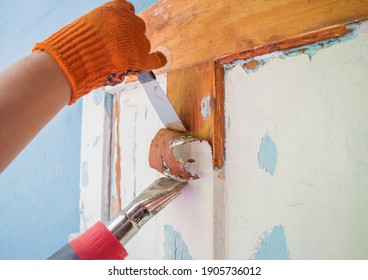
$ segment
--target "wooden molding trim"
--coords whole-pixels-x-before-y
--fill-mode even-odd
[[[198,65],[169,72],[167,78],[167,95],[187,130],[188,134],[199,138],[208,141],[212,148],[213,158],[213,166],[219,169],[223,168],[224,160],[224,69],[220,63],[211,61]]]
[[[213,150],[213,167],[222,168],[224,161],[224,72],[222,64],[230,63],[238,59],[245,59],[280,50],[285,50],[313,43],[331,38],[338,38],[353,31],[345,26],[368,18],[368,1],[364,0],[345,1],[337,0],[283,0],[273,1],[261,0],[257,1],[249,0],[205,0],[201,1],[189,0],[184,1],[174,0],[162,0],[140,14],[147,26],[146,34],[151,42],[152,50],[162,50],[168,58],[168,64],[156,73],[163,73],[168,72],[167,89],[168,96],[187,129],[189,134],[200,138],[209,141]],[[208,117],[203,117],[202,106],[207,106],[211,113]],[[209,103],[205,105],[206,97]]]
[[[169,59],[169,64],[159,72],[167,72],[181,68],[227,57],[232,58],[238,54],[268,46],[273,46],[286,40],[307,37],[312,38],[314,33],[335,28],[343,28],[347,24],[363,20],[368,18],[368,1],[364,0],[345,1],[337,0],[283,0],[273,1],[261,0],[257,1],[249,0],[206,0],[202,1],[190,0],[185,1],[173,0],[165,0],[157,3],[140,14],[148,26],[146,33],[152,44],[152,50],[163,50]]]
[[[329,39],[337,39],[350,33],[354,31],[344,26],[335,26],[333,27],[308,34],[298,37],[289,39],[276,43],[245,51],[220,58],[219,61],[223,64],[228,64],[240,59],[244,60],[265,54],[277,51],[283,51],[288,50],[299,47],[309,45],[314,43],[323,41]]]

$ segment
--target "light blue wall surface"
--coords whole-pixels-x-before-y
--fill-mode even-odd
[[[36,137],[0,176],[0,259],[45,259],[67,242],[68,234],[79,231],[79,183],[81,114],[82,104],[80,100],[74,105],[63,109]],[[18,0],[14,1],[0,1],[0,43],[1,47],[0,56],[0,71],[24,56],[28,55],[35,42],[42,40],[63,26],[97,6],[107,1],[101,0],[82,0],[78,1],[70,0]],[[156,2],[157,0],[136,1],[130,1],[135,4],[137,13]]]

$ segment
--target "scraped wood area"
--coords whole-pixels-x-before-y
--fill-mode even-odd
[[[140,14],[148,26],[146,33],[152,44],[152,50],[161,49],[169,56],[169,65],[161,71],[165,72],[228,56],[300,37],[326,29],[347,24],[368,18],[368,1],[364,0],[345,1],[337,0],[285,0],[271,1],[263,0],[259,1],[247,0],[204,0],[200,1],[194,0],[181,1],[177,0],[162,0]]]
[[[262,0],[257,1],[249,0],[189,0],[185,1],[173,0],[162,0],[140,14],[147,26],[146,34],[152,43],[152,51],[159,50],[164,52],[168,58],[168,64],[156,73],[167,73],[167,94],[177,112],[187,129],[189,134],[200,138],[209,141],[213,150],[213,166],[221,169],[224,161],[224,102],[223,73],[222,64],[230,63],[235,60],[248,58],[278,50],[284,50],[312,43],[330,38],[337,38],[352,32],[346,25],[368,19],[368,0],[345,1],[337,0],[280,0],[276,1]]]
[[[168,73],[167,78],[167,95],[176,111],[190,135],[209,142],[212,148],[213,156],[213,166],[220,169],[223,167],[224,159],[224,70],[221,64],[217,62],[207,62],[202,64],[173,71]]]

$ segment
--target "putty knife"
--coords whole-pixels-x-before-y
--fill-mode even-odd
[[[172,105],[168,99],[164,91],[158,83],[154,74],[151,70],[148,72],[144,72],[138,75],[139,80],[143,86],[150,101],[164,125],[166,128],[177,131],[182,132],[187,131],[174,109]]]

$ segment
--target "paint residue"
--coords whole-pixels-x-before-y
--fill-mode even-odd
[[[116,140],[117,138],[116,145],[116,161],[115,165],[116,179],[116,189],[117,191],[118,209],[116,210],[121,211],[122,209],[121,188],[121,149],[119,139],[120,141],[120,108],[118,98],[114,109],[114,110],[116,125]]]
[[[201,110],[201,115],[203,119],[207,119],[211,114],[211,110],[210,106],[211,96],[209,95],[207,95],[203,97],[200,104]]]
[[[262,139],[261,145],[258,154],[258,161],[260,168],[264,169],[264,170],[272,175],[273,175],[277,164],[277,148],[275,144],[267,132]]]
[[[105,111],[110,118],[111,118],[112,114],[112,103],[113,105],[112,99],[112,95],[108,93],[104,94],[104,105]]]
[[[95,105],[98,105],[96,106],[100,105],[103,100],[104,96],[103,97],[104,93],[102,90],[95,90],[92,95],[93,95],[93,97]]]
[[[170,225],[165,225],[164,228],[164,234],[165,238],[164,245],[165,259],[170,260],[191,260],[193,259],[191,255],[189,253],[187,245],[184,242],[180,233],[174,230],[174,228]]]
[[[350,24],[352,25],[348,25],[345,27],[353,31],[343,36],[336,38],[331,38],[308,45],[295,48],[288,50],[282,52],[279,57],[284,60],[287,57],[293,57],[298,55],[303,54],[307,55],[311,61],[313,57],[317,52],[321,50],[345,41],[350,40],[357,37],[357,35],[356,31],[359,26],[359,24]]]
[[[252,59],[247,60],[243,63],[242,67],[248,74],[257,72],[258,70],[271,61],[271,58],[256,59],[252,58]]]
[[[277,58],[284,59],[288,57],[293,57],[301,54],[305,54],[309,57],[310,61],[314,55],[319,51],[323,49],[327,48],[336,44],[356,38],[360,32],[365,32],[362,27],[365,21],[360,22],[352,24],[345,26],[352,31],[340,37],[335,37],[324,40],[311,44],[309,44],[291,49],[283,51],[277,51],[257,56],[252,58],[240,60],[235,61],[224,66],[225,72],[225,78],[227,77],[228,71],[237,66],[241,66],[248,74],[256,72],[265,65],[269,63],[272,59]]]
[[[247,62],[243,64],[243,68],[248,69],[254,70],[255,69],[259,67],[260,63],[260,62],[256,60],[252,60],[252,61]]]
[[[284,228],[281,224],[273,228],[271,232],[264,232],[260,238],[259,243],[254,253],[251,257],[251,259],[256,260],[281,260],[290,259],[289,251],[287,245],[286,237]]]
[[[187,181],[191,179],[199,179],[198,175],[192,173],[188,171],[188,165],[194,162],[194,159],[189,159],[183,162],[181,159],[176,157],[177,146],[184,145],[188,143],[196,141],[201,141],[193,137],[184,135],[178,132],[167,129],[160,129],[152,141],[150,146],[149,155],[149,166],[164,174],[173,178]]]
[[[242,60],[234,61],[233,63],[225,65],[224,67],[225,71],[225,78],[226,78],[228,71],[232,69],[237,66],[241,66],[245,71],[245,72],[249,74],[254,73],[258,71],[264,66],[270,62],[275,57],[276,57],[275,53],[271,53],[263,55],[253,58]]]

